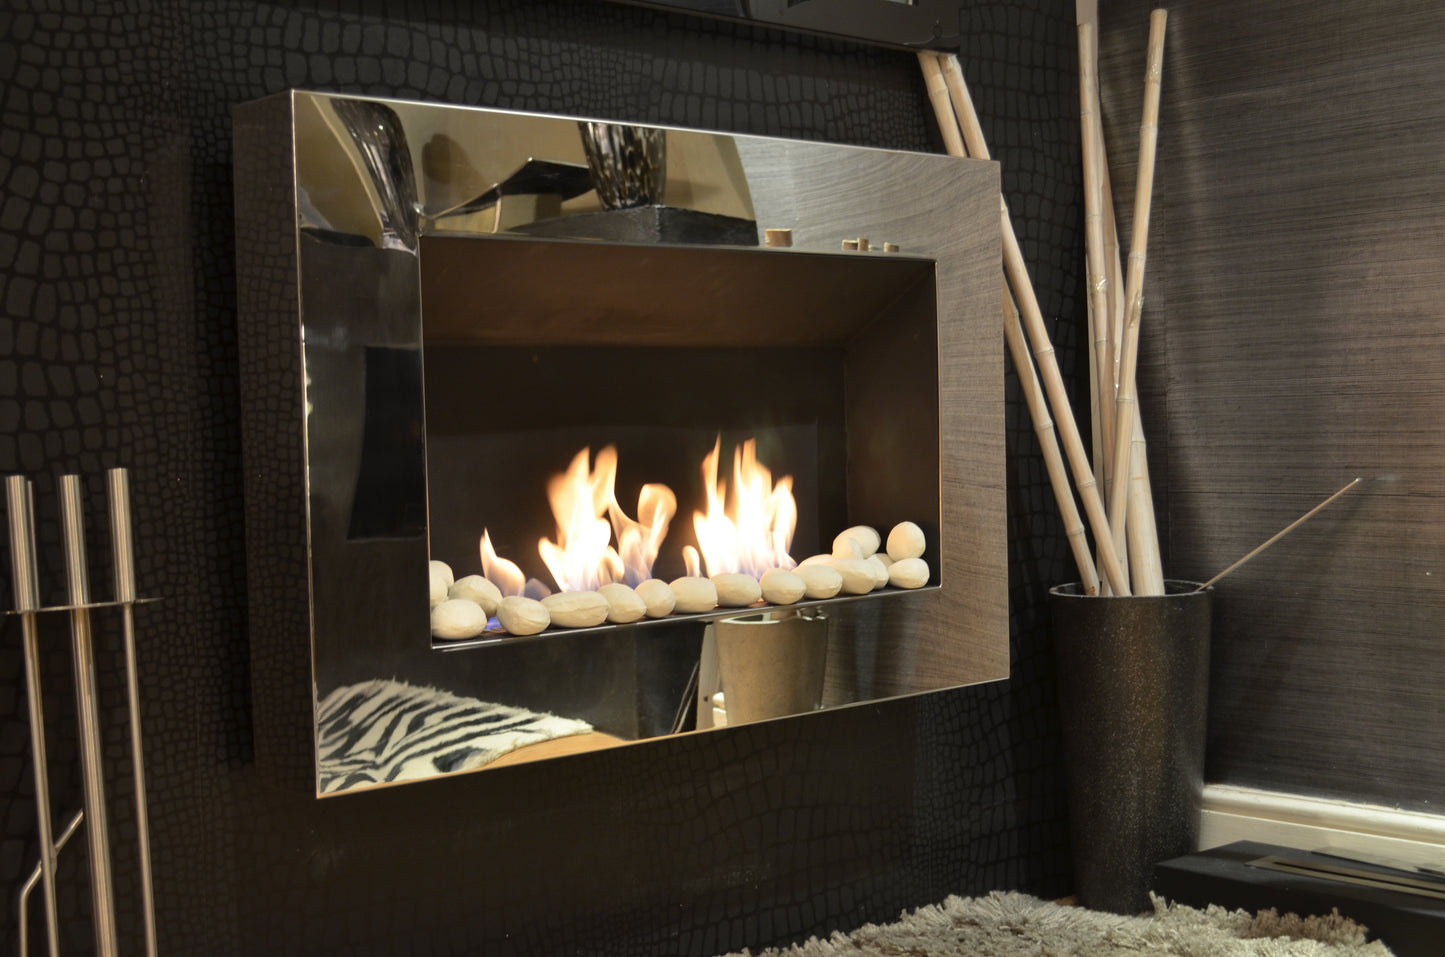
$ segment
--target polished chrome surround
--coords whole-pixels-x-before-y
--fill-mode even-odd
[[[919,693],[1008,675],[997,166],[940,156],[666,128],[665,203],[610,211],[577,178],[587,165],[578,118],[292,92],[238,107],[235,148],[253,696],[258,760],[282,778],[315,790],[315,702],[337,686],[390,676],[472,697],[617,724],[624,739],[665,733],[696,668],[705,617],[444,647],[429,638],[426,563],[457,522],[439,506],[439,448],[468,427],[441,407],[487,388],[470,356],[530,357],[562,367],[593,348],[629,367],[657,355],[679,356],[701,380],[732,370],[773,383],[816,424],[824,517],[813,521],[812,544],[826,546],[846,522],[884,525],[918,515],[930,534],[930,588],[833,606],[825,707]],[[843,241],[863,237],[902,252],[841,252]],[[763,248],[764,229],[791,229],[792,248]],[[834,412],[807,405],[816,385],[836,392]]]

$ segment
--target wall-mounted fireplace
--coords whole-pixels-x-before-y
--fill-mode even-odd
[[[322,794],[448,770],[417,749],[386,750],[399,727],[444,729],[453,716],[546,736],[582,732],[612,744],[701,729],[712,723],[719,671],[709,621],[747,615],[826,617],[823,708],[1006,677],[1007,641],[996,167],[944,157],[671,129],[599,126],[574,119],[294,92],[243,106],[236,113],[236,170],[253,684],[258,760]],[[637,620],[514,634],[495,617],[465,638],[433,634],[428,562],[500,581],[496,557],[514,565],[527,594],[713,575],[729,560],[707,541],[708,491],[736,497],[749,482],[731,467],[742,456],[766,469],[765,492],[787,486],[788,552],[763,561],[784,566],[833,549],[835,535],[851,526],[917,525],[925,537],[923,587],[676,612]],[[599,534],[606,550],[624,553],[622,525],[651,513],[643,489],[665,486],[676,505],[665,535],[653,542],[643,570],[560,571],[545,548]],[[568,529],[550,488],[580,462],[579,490],[605,481],[615,539],[599,505]],[[277,767],[271,742],[302,734],[317,741],[313,767]],[[646,144],[618,170],[597,154],[597,128]],[[485,764],[460,731],[441,749],[470,755],[458,768]]]

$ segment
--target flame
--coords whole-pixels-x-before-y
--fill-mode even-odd
[[[634,587],[649,578],[678,506],[675,494],[664,484],[646,484],[640,489],[636,520],[628,516],[615,497],[618,456],[615,446],[602,447],[592,464],[590,447],[577,452],[564,472],[554,475],[548,483],[548,500],[557,524],[556,542],[544,537],[538,540],[538,553],[560,591],[594,590],[604,584],[625,581]],[[717,478],[721,436],[701,464],[707,495],[707,511],[693,513],[699,547],[685,546],[682,551],[687,575],[741,572],[759,577],[770,568],[795,566],[788,553],[798,516],[790,475],[774,484],[769,470],[757,461],[756,442],[750,439],[734,449],[732,492]],[[527,577],[514,562],[498,557],[485,529],[480,546],[484,574],[506,595],[541,595],[549,592],[545,583]]]
[[[613,529],[603,517],[612,495],[616,464],[615,450],[610,446],[598,452],[596,472],[589,468],[590,448],[585,448],[576,454],[565,472],[554,476],[548,483],[548,497],[557,525],[557,544],[545,537],[539,540],[538,548],[541,558],[562,591],[591,590],[622,577],[621,559],[610,544]]]
[[[610,445],[598,451],[594,467],[589,469],[590,448],[578,452],[565,472],[554,476],[548,486],[548,497],[557,525],[557,543],[543,537],[538,544],[539,554],[561,590],[593,590],[603,584],[625,580],[634,586],[650,577],[652,568],[677,506],[674,493],[666,485],[645,484],[639,493],[638,520],[633,520],[623,510],[614,495],[618,452]],[[610,545],[614,529],[619,547]]]
[[[728,572],[740,572],[759,577],[772,567],[792,568],[795,563],[788,554],[798,517],[796,502],[791,494],[792,478],[784,475],[774,486],[769,470],[757,461],[755,440],[750,439],[734,449],[733,493],[727,509],[727,483],[717,479],[720,444],[720,435],[711,453],[703,459],[702,472],[707,498],[707,512],[694,512],[694,527],[708,576]]]
[[[485,529],[479,546],[484,577],[497,586],[504,596],[522,595],[525,587],[526,578],[520,567],[513,562],[498,556],[491,542],[488,530]]]
[[[639,491],[638,520],[634,521],[624,513],[614,497],[608,503],[608,513],[616,534],[627,583],[634,587],[651,576],[651,570],[677,509],[676,496],[667,485],[648,483]]]

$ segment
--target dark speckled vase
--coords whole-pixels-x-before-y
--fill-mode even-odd
[[[603,208],[607,210],[619,210],[662,203],[666,177],[666,132],[660,129],[595,122],[579,122],[579,127],[592,181]]]
[[[1168,580],[1164,597],[1089,597],[1078,584],[1055,587],[1049,594],[1053,622],[1076,895],[1084,906],[1126,914],[1147,910],[1154,864],[1195,851],[1198,840],[1207,707],[1212,588],[1199,592],[1197,583]]]

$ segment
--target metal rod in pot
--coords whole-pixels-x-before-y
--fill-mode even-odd
[[[22,887],[19,897],[19,954],[23,957],[29,954],[28,937],[28,899],[42,876],[42,867],[38,864]],[[62,834],[54,841],[54,849],[57,854],[66,844],[83,821],[84,810],[75,812]],[[51,957],[58,954],[58,932],[52,931],[49,936]]]
[[[134,605],[136,595],[128,473],[123,467],[107,470],[107,483],[114,569],[115,599],[120,605],[123,622],[127,688],[141,877],[141,886],[147,957],[155,957],[157,951],[146,788],[143,760],[143,748],[134,624]]]
[[[115,957],[118,951],[104,787],[102,753],[93,647],[89,610],[85,606],[89,601],[80,477],[64,474],[60,479],[61,518],[66,562],[68,599],[72,609],[70,613],[84,798],[92,881],[93,915],[97,953],[102,957]]]
[[[58,923],[55,884],[57,846],[52,829],[36,614],[39,609],[39,592],[36,574],[33,493],[30,481],[19,474],[7,477],[6,486],[13,592],[16,613],[20,616],[27,691],[33,768],[36,790],[36,814],[38,823],[40,863],[38,869],[42,884],[50,956],[58,957]]]

